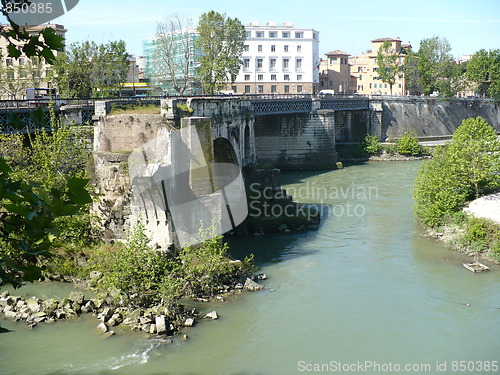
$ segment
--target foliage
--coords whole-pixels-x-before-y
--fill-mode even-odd
[[[57,87],[62,96],[81,98],[118,96],[120,92],[121,86],[126,80],[129,64],[127,57],[126,46],[124,41],[111,41],[105,44],[98,44],[93,41],[88,41],[73,43],[67,50],[66,54],[59,54],[54,61],[52,72],[52,79]]]
[[[469,79],[477,84],[479,92],[482,96],[488,96],[496,99],[500,99],[500,49],[490,50],[488,51],[481,49],[473,55],[467,66],[467,70],[466,75]]]
[[[149,245],[149,240],[145,234],[143,225],[138,223],[133,229],[126,244],[122,246],[116,246],[112,249],[100,248],[94,251],[89,261],[90,269],[103,272],[103,278],[98,282],[97,287],[105,292],[113,290],[119,299],[138,304],[169,303],[180,297],[199,296],[211,296],[226,282],[228,278],[238,274],[243,275],[252,270],[252,259],[247,259],[241,263],[231,263],[227,254],[228,246],[222,240],[221,236],[207,240],[198,245],[185,248],[179,251],[173,251],[165,253],[152,249]]]
[[[414,156],[421,155],[423,151],[423,147],[419,144],[417,135],[414,131],[410,131],[404,133],[402,137],[397,141],[397,150],[399,154],[406,155],[410,155]]]
[[[7,39],[7,46],[8,56],[14,58],[18,58],[23,54],[29,58],[35,56],[45,59],[48,63],[52,63],[55,57],[53,51],[62,49],[64,46],[64,38],[56,34],[55,30],[51,28],[44,28],[39,35],[32,35],[21,26],[12,21],[6,9],[8,3],[18,4],[20,8],[24,4],[30,4],[29,0],[1,0],[1,12],[10,25],[0,25],[0,37]]]
[[[460,90],[465,83],[463,79],[464,70],[456,64],[451,53],[451,47],[447,39],[436,36],[423,39],[420,43],[419,49],[417,53],[410,52],[405,60],[404,69],[406,76],[406,86],[409,91],[417,91],[417,88],[421,87],[425,96],[437,91],[442,96],[453,96]]]
[[[227,83],[231,83],[235,81],[241,65],[245,38],[246,36],[244,27],[238,19],[226,17],[225,15],[212,11],[201,15],[197,29],[199,36],[196,42],[196,46],[201,49],[203,54],[200,60],[200,65],[198,72],[203,87],[207,95],[213,95],[226,87]]]
[[[498,224],[490,220],[482,218],[471,217],[466,224],[463,239],[463,244],[474,250],[479,252],[488,249],[495,243],[500,241],[500,228]]]
[[[364,151],[365,151],[370,155],[378,155],[382,149],[382,147],[378,138],[378,137],[373,135],[367,134],[364,139],[362,143]]]
[[[0,159],[0,215],[2,219],[0,223],[0,278],[2,283],[10,283],[15,287],[19,287],[23,281],[35,281],[41,276],[41,269],[36,262],[41,258],[50,256],[49,250],[58,233],[54,222],[58,218],[78,214],[82,206],[91,202],[91,198],[85,189],[87,183],[86,179],[70,178],[62,189],[53,188],[48,190],[34,182],[25,183],[11,178],[12,170],[3,159]]]
[[[193,82],[193,75],[190,68],[194,46],[194,39],[188,29],[192,23],[191,19],[184,19],[178,16],[171,16],[158,23],[156,32],[155,45],[152,61],[153,69],[153,74],[151,78],[155,86],[160,87],[162,93],[172,88],[178,95],[183,95],[185,91]]]
[[[479,117],[464,120],[453,136],[453,142],[449,144],[436,149],[433,159],[423,165],[416,178],[413,194],[415,201],[415,215],[424,224],[430,227],[435,227],[444,223],[451,216],[463,207],[467,199],[478,196],[500,186],[498,171],[500,160],[500,144],[496,137],[495,130],[483,119]]]
[[[170,301],[178,297],[180,283],[171,277],[179,265],[165,254],[154,250],[148,245],[149,240],[144,233],[144,227],[138,223],[133,229],[126,244],[109,251],[97,250],[90,261],[93,269],[99,270],[103,273],[103,277],[98,286],[105,291],[112,290],[118,291],[121,298],[125,298],[131,303],[146,303],[157,302],[162,299]],[[168,290],[170,294],[162,294]]]
[[[385,41],[378,51],[376,59],[378,68],[377,72],[380,78],[384,83],[388,83],[390,87],[391,95],[393,86],[396,80],[397,75],[401,73],[402,67],[399,62],[400,54],[398,51],[392,49],[392,45],[390,41]]]
[[[140,102],[135,104],[117,104],[119,103],[112,104],[111,109],[109,115],[124,114],[161,114],[161,108],[159,105],[151,104],[144,104]]]

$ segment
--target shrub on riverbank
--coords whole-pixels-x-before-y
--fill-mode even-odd
[[[396,142],[397,152],[402,155],[406,155],[417,156],[422,155],[424,151],[423,147],[419,144],[417,135],[414,131],[410,131],[404,133],[402,137]]]

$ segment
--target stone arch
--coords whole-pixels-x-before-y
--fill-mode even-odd
[[[223,137],[219,137],[214,140],[213,143],[214,163],[228,163],[230,164],[239,165],[238,157],[231,143],[228,139]]]

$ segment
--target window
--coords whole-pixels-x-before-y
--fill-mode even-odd
[[[284,72],[288,71],[289,67],[289,59],[283,59],[283,71],[286,71]]]
[[[301,45],[297,45],[297,52],[301,52],[302,50]]]
[[[271,85],[271,93],[276,93],[277,91],[277,86],[275,85]]]
[[[286,75],[285,73],[284,78],[285,81],[289,81],[290,79],[290,77],[287,73]]]
[[[290,33],[288,32],[282,32],[282,38],[290,38]]]
[[[402,88],[402,85],[400,84],[398,84],[398,88]]]
[[[375,88],[377,88],[377,83],[374,83],[373,86]]]
[[[360,73],[359,78],[359,80],[362,80],[362,75]]]
[[[256,33],[256,37],[259,38],[263,38],[264,36],[264,32],[261,32],[257,31]]]
[[[9,69],[7,72],[7,75],[8,79],[14,79],[14,73],[13,69]]]
[[[372,87],[372,83],[370,83],[369,86],[370,90]]]
[[[249,51],[249,45],[244,45],[244,51],[247,52]]]
[[[274,75],[271,75],[271,81],[276,81],[277,79],[277,78],[276,74],[272,74]]]
[[[244,68],[248,69],[249,67],[250,69],[250,59],[246,58],[244,60]]]
[[[262,70],[263,64],[263,60],[262,58],[258,58],[257,61],[257,68],[258,70]]]
[[[301,71],[302,69],[302,60],[301,58],[297,58],[296,61],[296,69],[297,71]]]
[[[373,70],[373,72],[377,72],[378,68],[379,67],[374,67]]]
[[[303,91],[303,86],[301,85],[297,85],[297,92],[299,93]]]
[[[6,60],[6,65],[11,66],[9,65],[13,65],[13,59],[9,58],[7,59]]]
[[[257,79],[259,80],[257,81],[263,81],[263,77],[265,77],[261,74],[259,74]]]
[[[284,85],[284,93],[289,93],[290,92],[289,85]]]
[[[25,59],[23,58],[19,58],[18,62],[19,60],[19,65],[25,65]]]
[[[320,81],[320,86],[323,87],[324,87],[324,81]]]
[[[333,87],[333,81],[329,81],[329,87]]]
[[[247,74],[244,76],[244,80],[246,81],[250,81],[250,76],[251,75]]]
[[[295,32],[295,38],[303,38],[303,32]]]
[[[270,31],[269,34],[269,38],[275,38],[277,37],[277,33],[275,32]]]
[[[275,58],[271,58],[270,61],[270,71],[272,72],[276,71],[276,60]]]
[[[275,45],[271,45],[271,52],[275,52],[276,50],[276,46]]]
[[[297,76],[297,81],[301,81],[302,79],[302,75],[300,74],[298,75]]]
[[[264,92],[264,86],[262,85],[258,85],[258,93],[261,94]]]
[[[387,82],[384,86],[384,88],[387,88],[388,87]]]
[[[262,45],[258,45],[258,52],[262,52],[263,50],[263,46]]]
[[[246,31],[246,36],[247,38],[251,38],[251,31]]]
[[[362,68],[360,65],[358,68],[358,72],[362,72]]]
[[[237,91],[237,86],[233,85],[232,88],[232,90],[235,94]]]
[[[244,90],[245,93],[250,93],[250,85],[245,85]]]
[[[288,45],[284,45],[284,52],[288,52],[289,50],[289,46]]]

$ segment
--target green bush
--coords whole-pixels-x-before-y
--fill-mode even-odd
[[[490,248],[490,256],[494,259],[498,261],[500,261],[500,240],[495,240],[497,241],[494,241]]]
[[[500,241],[500,228],[498,224],[488,219],[471,217],[465,227],[465,231],[463,239],[465,245],[479,252],[488,249],[495,242]]]
[[[417,218],[426,226],[433,227],[444,224],[463,208],[467,200],[472,199],[500,187],[500,176],[498,172],[498,165],[500,165],[500,145],[495,130],[483,119],[479,117],[464,120],[453,136],[453,142],[444,146],[436,147],[433,157],[430,161],[424,163],[418,173],[415,182],[413,193],[415,202],[414,211]]]
[[[378,137],[377,137],[373,135],[367,134],[364,139],[362,143],[362,144],[364,151],[370,155],[378,155],[382,149],[382,147],[379,141]]]
[[[418,139],[416,133],[412,131],[408,132],[405,132],[401,138],[397,142],[397,150],[399,154],[406,155],[410,155],[414,156],[421,155],[423,151],[422,146],[418,143]]]

